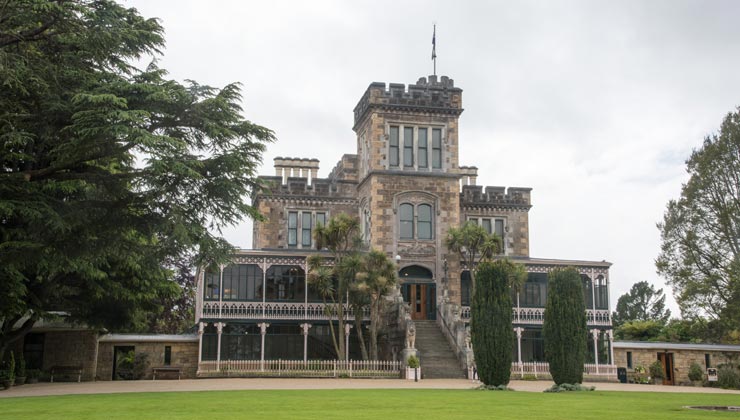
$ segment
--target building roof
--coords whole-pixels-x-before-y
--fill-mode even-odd
[[[692,343],[680,343],[658,342],[636,341],[615,341],[613,347],[616,349],[635,349],[658,350],[688,350],[711,351],[721,351],[740,352],[740,345],[720,344]]]
[[[194,334],[118,334],[107,334],[100,337],[98,341],[101,342],[194,342],[198,341],[198,336]]]
[[[540,265],[576,266],[583,266],[604,267],[608,268],[613,264],[604,260],[600,261],[569,260],[565,259],[550,259],[544,258],[522,257],[513,256],[508,258],[515,261],[527,264]]]

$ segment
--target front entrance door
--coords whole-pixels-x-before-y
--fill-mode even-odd
[[[408,303],[410,308],[410,315],[413,320],[426,320],[435,319],[435,314],[436,308],[435,304],[436,298],[436,285],[432,283],[413,283],[402,285],[402,290],[404,301]]]
[[[661,363],[663,368],[664,375],[663,380],[663,385],[674,385],[674,377],[673,373],[674,367],[673,353],[658,353],[658,359]]]

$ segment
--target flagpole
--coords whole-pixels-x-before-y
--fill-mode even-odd
[[[433,47],[432,52],[433,70],[433,75],[436,76],[436,24],[437,23],[433,24],[433,37],[432,41]]]

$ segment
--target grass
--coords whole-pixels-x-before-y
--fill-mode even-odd
[[[535,420],[542,419],[705,419],[740,418],[737,413],[705,412],[683,409],[687,405],[739,405],[738,395],[726,394],[643,393],[637,392],[580,392],[556,394],[467,390],[368,390],[207,391],[195,392],[108,394],[13,398],[0,398],[0,417],[7,419],[137,419],[272,419],[281,418],[304,419],[421,419],[490,418]]]

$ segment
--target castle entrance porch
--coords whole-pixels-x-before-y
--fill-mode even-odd
[[[436,318],[436,285],[434,281],[432,272],[424,267],[413,265],[405,267],[399,271],[399,280],[401,284],[401,289],[404,301],[409,304],[411,318],[415,320],[432,320]]]

